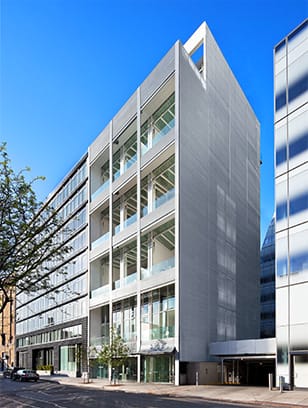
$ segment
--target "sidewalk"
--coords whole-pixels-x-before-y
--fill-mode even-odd
[[[50,381],[55,381],[61,384],[71,385],[88,388],[102,389],[106,391],[119,391],[133,393],[141,393],[170,396],[181,398],[187,397],[202,398],[211,400],[248,403],[253,403],[264,406],[280,406],[285,407],[289,406],[300,407],[308,407],[308,390],[283,391],[281,394],[279,390],[270,391],[267,387],[233,386],[222,386],[204,385],[194,386],[190,385],[176,386],[169,384],[154,384],[122,383],[115,385],[110,385],[108,381],[101,379],[91,379],[89,383],[84,383],[83,378],[74,378],[54,375],[49,377],[41,377],[41,380]]]

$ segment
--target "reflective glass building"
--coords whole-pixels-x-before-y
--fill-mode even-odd
[[[260,338],[270,338],[275,337],[275,218],[273,217],[269,226],[261,249],[260,258],[260,271],[261,275],[260,282],[260,302],[261,306],[260,325]]]
[[[277,376],[283,376],[290,386],[308,387],[308,235],[308,21],[306,20],[287,36],[274,48],[275,98],[275,154],[276,158],[275,171],[276,231],[276,326],[277,350]]]

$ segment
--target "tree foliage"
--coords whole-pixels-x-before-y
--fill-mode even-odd
[[[129,354],[129,350],[122,337],[116,333],[115,329],[111,329],[110,334],[110,342],[102,345],[100,352],[98,354],[97,359],[100,364],[109,366],[112,370],[120,367],[125,363],[127,359]]]
[[[70,248],[59,239],[59,231],[62,226],[62,222],[57,216],[55,210],[48,205],[39,202],[33,189],[33,184],[44,177],[37,177],[28,181],[27,175],[31,169],[26,168],[16,173],[12,168],[5,144],[0,144],[0,290],[3,294],[3,300],[0,306],[0,314],[10,300],[9,292],[12,288],[19,292],[29,293],[49,289],[51,285],[48,274],[52,266],[62,261]]]

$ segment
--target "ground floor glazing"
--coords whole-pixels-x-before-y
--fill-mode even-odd
[[[166,355],[162,354],[153,356],[149,355],[145,355],[129,357],[123,366],[117,369],[117,371],[111,374],[112,379],[114,376],[120,381],[138,381],[138,365],[140,368],[140,382],[147,383],[153,382],[166,383],[174,383],[174,354]],[[107,365],[100,365],[96,359],[90,359],[90,376],[93,378],[109,378],[109,371]]]

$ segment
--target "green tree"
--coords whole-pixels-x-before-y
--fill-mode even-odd
[[[64,259],[70,248],[59,239],[59,230],[63,228],[62,221],[57,216],[53,208],[46,204],[39,202],[33,189],[33,184],[44,177],[37,177],[29,181],[26,176],[30,169],[26,168],[16,173],[12,168],[4,142],[0,146],[0,292],[2,292],[2,302],[0,306],[0,314],[4,309],[7,303],[11,301],[10,294],[11,289],[27,293],[50,289],[51,285],[48,274],[50,270],[49,264],[53,266]]]
[[[103,344],[101,350],[98,354],[97,359],[100,364],[106,365],[111,368],[111,372],[113,376],[114,381],[116,380],[114,375],[118,368],[125,364],[129,354],[129,350],[122,337],[116,333],[115,329],[111,329],[110,334],[110,342],[106,344]],[[110,377],[110,382],[112,379]]]

